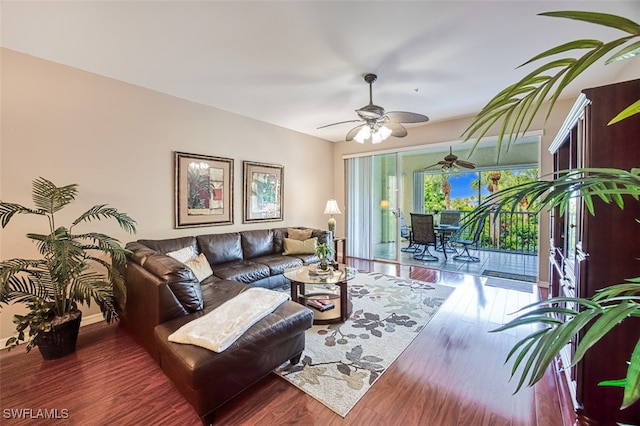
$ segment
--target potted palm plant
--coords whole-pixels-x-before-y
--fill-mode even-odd
[[[557,59],[542,65],[519,81],[505,89],[493,98],[475,118],[463,136],[465,141],[475,137],[475,146],[496,122],[502,121],[498,137],[498,153],[505,138],[508,144],[518,136],[525,133],[544,101],[550,98],[549,112],[565,87],[587,68],[605,55],[610,55],[607,64],[640,55],[640,25],[624,17],[583,11],[546,12],[540,15],[578,20],[617,29],[625,33],[623,37],[606,43],[598,40],[578,40],[561,45],[539,54],[523,65],[560,54],[576,50],[584,52],[581,57]],[[523,308],[525,313],[494,331],[502,331],[526,325],[535,324],[541,327],[518,342],[509,354],[508,359],[514,359],[513,375],[520,374],[518,390],[524,385],[532,386],[541,379],[556,355],[580,332],[584,334],[573,356],[572,366],[579,362],[592,347],[627,317],[640,317],[640,277],[628,279],[626,283],[612,283],[591,298],[551,298]],[[637,202],[640,198],[640,169],[627,170],[590,168],[559,171],[548,180],[540,180],[520,185],[494,193],[472,213],[467,224],[484,220],[492,214],[497,217],[500,210],[513,211],[522,200],[538,203],[539,209],[559,207],[563,212],[576,192],[593,215],[593,199],[597,198],[623,208],[623,196],[629,196]],[[625,409],[640,400],[640,339],[638,339],[628,364],[626,377],[603,381],[601,385],[623,387],[624,391],[620,409]],[[640,98],[611,119],[610,125],[640,113]],[[564,306],[569,303],[579,307],[570,311]],[[565,321],[556,320],[560,313],[566,317]]]
[[[315,251],[315,255],[319,258],[320,262],[320,266],[319,266],[321,270],[328,270],[328,259],[333,255],[334,251],[332,247],[328,244],[324,243],[321,243],[316,245]]]
[[[36,243],[41,257],[37,259],[14,258],[0,262],[0,304],[24,303],[29,313],[14,316],[17,335],[8,339],[6,344],[10,349],[23,342],[27,342],[26,352],[37,345],[44,359],[60,358],[74,351],[82,314],[77,305],[90,305],[92,301],[98,304],[107,323],[118,318],[114,302],[114,291],[124,294],[124,279],[119,269],[125,264],[127,250],[120,246],[119,241],[105,234],[94,232],[75,233],[75,227],[83,223],[104,219],[115,219],[122,229],[130,233],[136,233],[136,222],[127,215],[105,205],[97,205],[84,212],[67,227],[58,225],[55,214],[76,199],[78,185],[74,184],[59,187],[43,177],[33,180],[32,197],[35,209],[18,204],[0,201],[0,223],[4,229],[16,214],[40,216],[49,221],[47,233],[29,233],[26,237]]]

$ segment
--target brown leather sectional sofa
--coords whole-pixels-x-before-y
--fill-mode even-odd
[[[121,323],[138,339],[196,411],[206,425],[212,422],[217,408],[288,360],[293,363],[298,363],[304,347],[304,331],[312,326],[313,315],[310,310],[292,301],[288,301],[254,325],[227,350],[217,353],[197,346],[170,342],[168,336],[185,324],[204,315],[252,286],[272,288],[289,283],[282,274],[285,268],[318,261],[313,254],[283,255],[283,242],[287,235],[287,227],[177,238],[162,240],[144,240],[128,243],[126,247],[130,250],[126,271],[127,296]],[[187,266],[165,253],[192,246],[196,254],[204,253],[214,274],[200,282]],[[321,242],[332,243],[332,234],[327,231],[314,229],[311,235]]]

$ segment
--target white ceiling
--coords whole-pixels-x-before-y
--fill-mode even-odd
[[[357,118],[354,110],[368,104],[368,87],[362,77],[370,71],[379,75],[373,87],[373,101],[387,110],[412,111],[430,116],[432,122],[476,114],[494,94],[532,70],[531,66],[516,71],[516,67],[547,48],[578,38],[610,39],[621,35],[620,31],[563,19],[535,16],[540,12],[560,10],[585,10],[618,14],[640,22],[640,1],[626,1],[480,1],[168,1],[1,1],[1,46],[239,114],[332,141],[340,141],[355,124],[344,124],[317,130],[322,125]],[[575,83],[566,94],[575,96],[579,89],[608,83],[628,64],[597,65]]]

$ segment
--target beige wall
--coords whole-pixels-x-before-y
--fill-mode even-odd
[[[261,122],[12,51],[3,49],[1,53],[1,100],[0,199],[31,206],[31,181],[41,175],[59,185],[74,183],[79,184],[79,199],[68,208],[70,213],[66,218],[74,218],[92,205],[105,203],[127,213],[138,222],[138,235],[125,234],[115,223],[97,222],[90,229],[110,234],[124,242],[139,238],[166,238],[204,233],[228,232],[240,229],[302,225],[326,228],[328,217],[323,214],[326,200],[333,197],[333,180],[332,143]],[[234,159],[234,225],[184,229],[173,229],[174,178],[173,151],[219,156]],[[242,225],[242,160],[280,164],[284,166],[284,221]],[[18,215],[0,234],[0,259],[37,256],[34,245],[23,236],[28,232],[45,232],[46,223]],[[13,334],[12,316],[17,309],[0,307],[0,340]],[[94,306],[84,314],[98,313]]]

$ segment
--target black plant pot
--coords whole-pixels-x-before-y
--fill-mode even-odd
[[[44,360],[50,360],[59,359],[76,351],[76,344],[82,317],[81,311],[76,318],[53,327],[51,331],[41,332],[36,338],[36,344]]]

